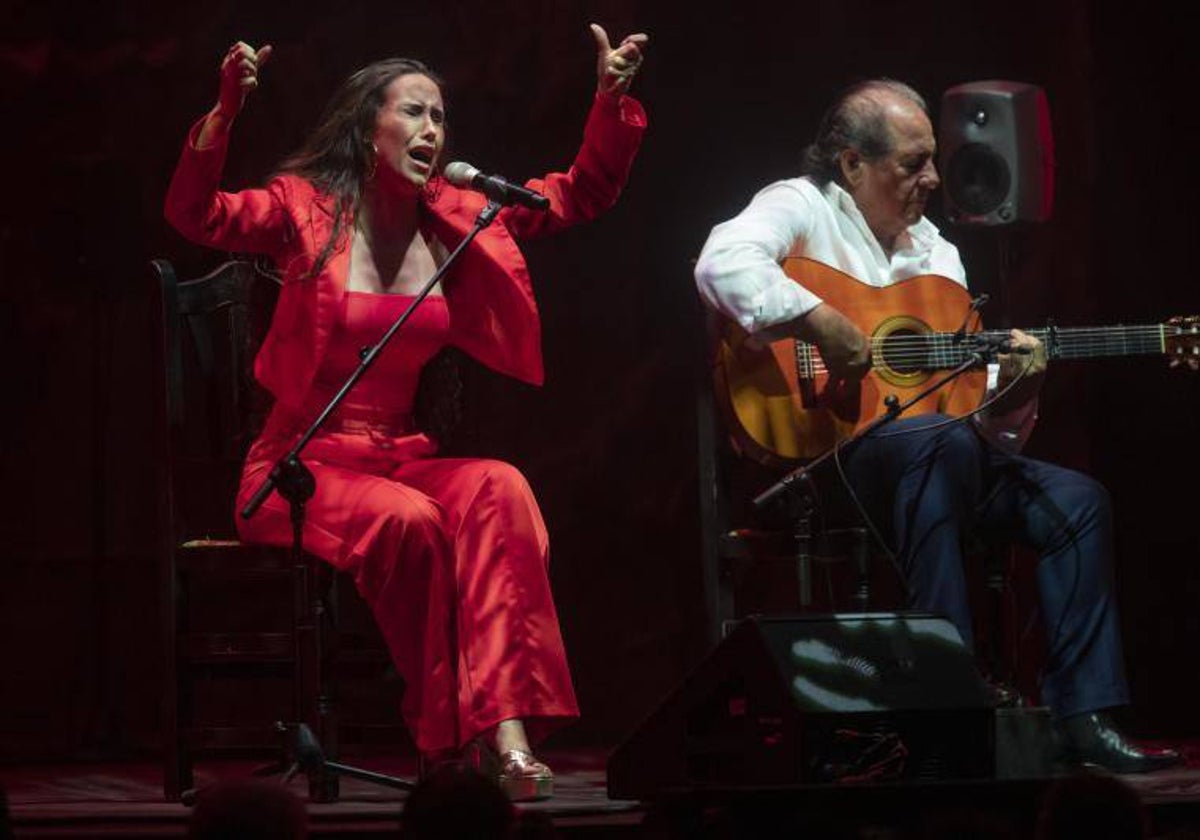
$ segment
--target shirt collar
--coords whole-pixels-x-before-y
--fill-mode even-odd
[[[845,189],[831,179],[822,190],[828,201],[836,208],[846,215],[868,240],[878,246],[878,242],[853,198]],[[917,222],[907,228],[912,243],[912,247],[896,252],[914,255],[930,252],[939,237],[939,229],[923,215]]]

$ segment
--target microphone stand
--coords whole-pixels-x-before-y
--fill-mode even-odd
[[[352,388],[370,368],[382,351],[425,299],[462,252],[482,230],[493,222],[502,207],[500,202],[490,199],[475,221],[472,229],[433,274],[405,310],[393,323],[377,343],[360,351],[360,364],[288,452],[282,456],[240,512],[240,516],[247,519],[253,516],[274,489],[289,503],[292,530],[292,560],[297,566],[304,563],[302,539],[306,503],[314,495],[316,488],[315,478],[300,458],[300,454]],[[331,801],[337,798],[336,775],[347,775],[395,788],[411,790],[415,784],[402,779],[355,768],[325,760],[318,740],[304,723],[287,724],[280,722],[275,726],[285,740],[285,764],[290,765],[285,777],[285,783],[298,771],[305,773],[315,801]],[[321,629],[319,614],[323,608],[318,604],[312,630],[319,640]],[[325,707],[328,701],[322,684],[319,688],[318,707]]]
[[[839,452],[870,436],[897,419],[912,406],[955,380],[971,369],[988,362],[989,358],[1003,347],[985,337],[981,337],[982,346],[976,346],[961,364],[903,403],[892,393],[883,400],[887,410],[845,440],[837,442],[806,464],[790,472],[753,499],[753,506],[761,509],[789,491],[795,491],[799,497],[799,511],[794,529],[800,602],[803,608],[811,605],[812,528],[811,519],[816,507],[812,485],[812,471]]]

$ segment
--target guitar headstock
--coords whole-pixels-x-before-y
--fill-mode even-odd
[[[1168,320],[1164,326],[1164,336],[1165,352],[1170,359],[1171,368],[1186,364],[1190,370],[1200,370],[1200,316],[1177,316]]]

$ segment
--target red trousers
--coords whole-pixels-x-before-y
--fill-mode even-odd
[[[528,484],[515,467],[493,460],[431,458],[432,447],[425,436],[385,437],[365,433],[326,433],[314,438],[302,457],[317,481],[316,495],[306,506],[304,548],[353,576],[359,591],[371,607],[406,687],[402,711],[421,751],[428,753],[457,747],[506,719],[524,720],[535,736],[559,719],[579,716],[548,580],[548,540],[543,520]],[[237,504],[243,505],[293,439],[296,425],[276,411],[247,459]],[[274,492],[252,519],[238,521],[243,540],[278,545],[290,545],[291,528],[287,503]]]

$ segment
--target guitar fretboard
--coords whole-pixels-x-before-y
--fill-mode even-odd
[[[991,330],[968,334],[899,332],[872,338],[872,352],[876,365],[882,364],[900,373],[954,368],[971,358],[982,348],[996,348],[1009,337],[1008,331]],[[1167,331],[1180,329],[1174,325],[1153,324],[1147,325],[1092,327],[1044,327],[1024,330],[1045,345],[1049,358],[1062,360],[1157,354],[1166,352]],[[824,366],[814,345],[796,341],[797,368],[802,377],[822,372]]]
[[[1073,359],[1156,354],[1165,353],[1165,326],[1160,324],[1145,325],[1095,327],[1039,328],[1026,331],[1040,340],[1047,347],[1049,358]]]
[[[1051,359],[1079,359],[1158,354],[1165,352],[1164,324],[1093,327],[1046,327],[1023,330],[1041,341]],[[888,361],[897,355],[904,366],[911,365],[915,354],[924,356],[928,364],[926,368],[952,368],[962,363],[976,350],[978,343],[972,336],[981,336],[986,344],[995,346],[1009,337],[1008,331],[992,330],[959,337],[952,333],[939,333],[922,336],[908,335],[895,335],[877,339],[874,350]],[[911,340],[924,338],[930,346],[920,351]]]

